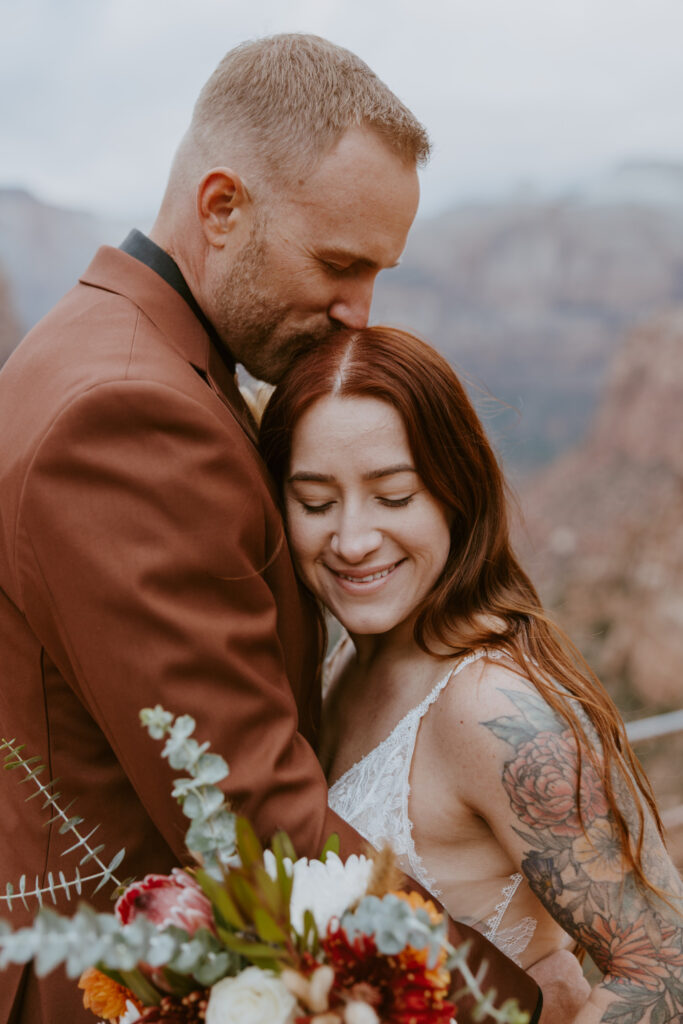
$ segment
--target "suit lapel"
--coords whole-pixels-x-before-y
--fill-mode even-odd
[[[207,378],[210,385],[219,398],[227,405],[251,441],[256,445],[258,437],[258,429],[255,421],[238,388],[235,375],[225,363],[220,354],[214,346],[209,346],[208,358]]]
[[[205,328],[183,297],[153,269],[134,257],[118,249],[106,246],[100,248],[81,279],[81,283],[124,295],[136,304],[163,334],[169,344],[192,365],[231,412],[252,443],[257,443],[257,429],[256,424],[237,386],[234,374],[215,344],[212,344]]]

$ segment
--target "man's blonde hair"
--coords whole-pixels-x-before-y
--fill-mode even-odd
[[[226,140],[246,151],[267,171],[301,173],[312,168],[346,130],[354,126],[371,128],[405,163],[424,164],[429,156],[430,144],[425,128],[362,60],[349,51],[322,38],[304,34],[281,34],[243,43],[227,53],[201,91],[194,110],[188,141],[207,156]]]

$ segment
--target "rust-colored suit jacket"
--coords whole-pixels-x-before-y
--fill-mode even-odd
[[[263,838],[284,827],[301,855],[316,855],[331,831],[340,833],[343,854],[361,849],[360,837],[327,808],[326,783],[314,752],[320,700],[315,678],[319,643],[307,597],[296,581],[272,486],[254,445],[253,429],[228,365],[185,300],[153,270],[122,251],[104,247],[78,284],[23,341],[0,372],[0,735],[15,739],[45,762],[66,804],[73,796],[85,831],[102,824],[92,842],[102,843],[105,863],[122,846],[127,852],[118,877],[166,871],[186,857],[183,839],[188,823],[170,796],[172,772],[138,721],[139,708],[158,704],[197,719],[196,735],[228,760],[231,770],[225,788],[235,809],[248,815]],[[24,804],[33,784],[19,786],[12,771],[1,775],[0,893],[26,873],[28,889],[60,874],[72,879],[83,850],[63,855],[72,842],[34,801]],[[12,968],[0,976],[0,1024],[85,1024],[96,1019],[82,1007],[81,992],[60,971],[38,981],[30,969]],[[494,982],[504,994],[516,994],[533,1010],[538,989],[504,957]],[[0,915],[16,925],[30,922],[37,904],[29,899],[30,909],[0,900]],[[494,959],[499,955],[475,933],[476,942]],[[109,898],[101,892],[94,902],[106,909]],[[69,906],[60,894],[57,909]]]

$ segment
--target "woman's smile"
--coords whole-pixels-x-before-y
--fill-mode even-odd
[[[341,569],[326,565],[327,569],[336,577],[340,585],[351,592],[366,593],[375,593],[406,559],[400,559],[387,566],[379,568],[368,568],[361,570]],[[371,584],[380,585],[372,588]]]

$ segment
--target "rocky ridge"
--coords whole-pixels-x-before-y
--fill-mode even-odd
[[[518,416],[503,416],[491,425],[508,464],[528,469],[546,462],[583,437],[603,386],[609,362],[626,332],[663,309],[683,301],[683,204],[589,201],[578,196],[546,201],[525,201],[458,207],[440,217],[415,224],[400,268],[379,278],[372,319],[408,327],[434,343],[454,363],[520,412]]]
[[[605,392],[586,441],[520,488],[527,529],[519,541],[533,560],[533,574],[547,601],[613,694],[620,695],[622,706],[632,703],[665,708],[680,706],[682,694],[683,644],[683,305],[657,317],[631,333],[613,360]]]

